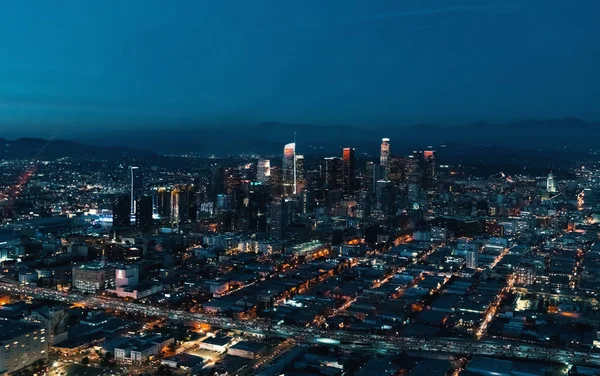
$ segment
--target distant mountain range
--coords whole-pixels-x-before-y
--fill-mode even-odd
[[[164,129],[148,129],[142,130],[138,127],[124,127],[119,131],[78,138],[72,141],[58,140],[49,141],[35,138],[23,138],[15,140],[0,139],[0,157],[13,156],[19,157],[102,156],[117,156],[123,154],[145,156],[157,153],[172,154],[192,153],[202,156],[236,154],[244,152],[268,155],[280,155],[285,144],[293,141],[295,131],[298,152],[310,155],[338,155],[340,147],[356,147],[358,154],[377,155],[382,136],[391,138],[392,154],[401,155],[412,150],[432,147],[438,150],[444,145],[448,145],[447,154],[469,158],[483,150],[487,155],[507,153],[532,155],[531,150],[542,150],[549,155],[553,152],[576,154],[598,147],[600,136],[600,124],[572,118],[551,120],[527,120],[503,124],[481,122],[457,126],[444,126],[421,124],[412,126],[380,127],[374,128],[337,125],[331,126],[299,125],[280,123],[263,123],[249,126],[211,127],[192,127]]]
[[[178,129],[128,130],[113,133],[105,139],[87,139],[88,142],[156,150],[161,153],[195,153],[202,155],[253,152],[261,154],[280,154],[284,144],[293,141],[295,131],[299,153],[314,154],[331,154],[340,147],[356,147],[359,153],[377,153],[381,137],[390,137],[393,151],[398,152],[431,146],[438,148],[443,144],[453,145],[458,144],[480,146],[490,145],[511,148],[579,151],[597,147],[600,136],[600,124],[573,118],[550,120],[527,120],[503,124],[483,122],[456,126],[442,126],[426,124],[420,124],[412,126],[380,127],[375,128],[338,125],[332,126],[299,125],[280,123],[263,123],[251,126],[211,127],[190,127]]]
[[[156,154],[153,151],[113,145],[114,146],[107,146],[89,145],[74,141],[62,140],[47,140],[35,138],[22,138],[14,140],[8,140],[0,137],[0,158],[14,157],[21,158],[52,158],[69,156],[70,157],[118,157],[124,154],[135,156],[146,156]]]

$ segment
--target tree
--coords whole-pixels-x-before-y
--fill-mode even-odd
[[[89,356],[88,358],[87,356],[83,358],[81,362],[82,365],[88,365],[90,362]]]

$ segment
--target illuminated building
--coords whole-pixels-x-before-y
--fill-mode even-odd
[[[127,266],[117,267],[115,270],[115,287],[134,286],[139,283],[139,275],[138,268],[134,266],[129,265]]]
[[[130,194],[131,214],[136,214],[136,207],[138,198],[142,196],[144,190],[143,173],[141,168],[136,166],[129,166],[130,180]]]
[[[271,169],[270,160],[266,159],[258,159],[257,164],[257,181],[262,183],[264,184],[268,184],[270,183],[271,173]]]
[[[557,191],[555,179],[552,173],[553,172],[550,172],[547,178],[546,185],[546,189],[548,193],[556,193]]]
[[[46,329],[41,326],[29,323],[7,320],[0,320],[0,370],[3,375],[13,374],[20,370],[30,366],[39,361],[47,361],[50,341]]]
[[[284,193],[288,195],[291,194],[296,194],[297,173],[296,168],[296,147],[295,143],[290,143],[285,145],[283,158],[282,165],[282,183],[284,187]]]
[[[427,189],[433,188],[435,186],[436,178],[436,168],[435,170],[436,156],[435,151],[431,150],[425,150],[423,153],[423,161],[422,159],[423,167],[423,187]]]
[[[288,199],[281,199],[281,200],[270,205],[269,212],[269,232],[272,237],[276,239],[285,240],[287,237],[288,227],[292,220],[293,211],[292,210],[292,206],[293,202]]]
[[[113,205],[113,227],[126,227],[130,225],[130,217],[131,211],[130,196],[126,195],[122,195],[115,198]]]
[[[73,289],[84,292],[93,293],[103,290],[108,287],[107,284],[111,282],[107,278],[107,269],[104,263],[94,263],[90,263],[72,267],[72,285]]]
[[[159,188],[157,192],[157,211],[158,215],[162,218],[169,218],[171,211],[171,192],[164,188]]]
[[[300,193],[305,186],[306,182],[304,163],[304,155],[296,155],[296,189],[295,194]]]
[[[390,139],[388,138],[383,138],[382,141],[381,146],[380,157],[381,175],[381,179],[386,180],[387,180],[389,158],[390,152]]]
[[[370,193],[374,192],[374,181],[375,181],[373,177],[375,172],[374,169],[375,165],[373,161],[367,161],[364,175],[362,178],[362,186],[364,190]]]
[[[191,221],[195,221],[197,217],[197,207],[195,189],[195,185],[179,185],[171,192],[171,223],[179,223]]]
[[[464,255],[465,255],[466,267],[469,268],[473,268],[471,269],[477,268],[478,263],[479,259],[479,253],[477,249],[466,249]]]
[[[390,156],[388,160],[388,178],[397,189],[399,189],[402,187],[405,180],[404,177],[404,161],[401,157]]]
[[[342,172],[343,174],[343,189],[345,193],[350,194],[354,193],[355,185],[355,148],[343,148],[342,159],[343,168]]]
[[[250,182],[249,186],[247,210],[248,224],[248,231],[267,232],[267,207],[270,202],[270,187],[260,182]]]
[[[531,285],[535,283],[536,273],[536,269],[534,265],[528,264],[523,264],[516,267],[515,271],[516,277],[516,283],[524,285]]]
[[[330,190],[341,189],[343,186],[343,168],[342,159],[335,157],[329,157],[324,159],[324,177],[325,187]]]

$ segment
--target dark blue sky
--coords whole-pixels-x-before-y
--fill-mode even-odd
[[[231,0],[137,0],[67,1],[4,1],[0,8],[0,125],[5,136],[40,134],[42,129],[64,132],[78,128],[79,134],[133,124],[160,126],[181,123],[203,125],[275,121],[295,123],[369,125],[405,125],[422,122],[453,124],[481,120],[497,121],[573,116],[591,120],[600,120],[600,21],[600,0],[471,0],[390,1],[314,0],[293,1]]]

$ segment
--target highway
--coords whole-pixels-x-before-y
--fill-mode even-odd
[[[327,343],[334,344],[357,351],[361,350],[380,353],[390,353],[404,351],[442,352],[456,354],[467,354],[560,362],[574,364],[583,364],[600,366],[600,353],[596,353],[538,346],[519,343],[509,343],[500,341],[453,338],[420,338],[391,335],[360,334],[341,331],[326,331],[312,327],[300,327],[285,325],[273,326],[263,320],[240,320],[151,306],[109,298],[82,295],[75,293],[68,293],[40,288],[10,285],[0,283],[0,289],[15,295],[26,295],[35,298],[56,300],[71,304],[78,303],[91,308],[101,308],[141,315],[179,320],[186,320],[207,323],[215,327],[253,334],[284,338],[292,338],[299,343]]]

